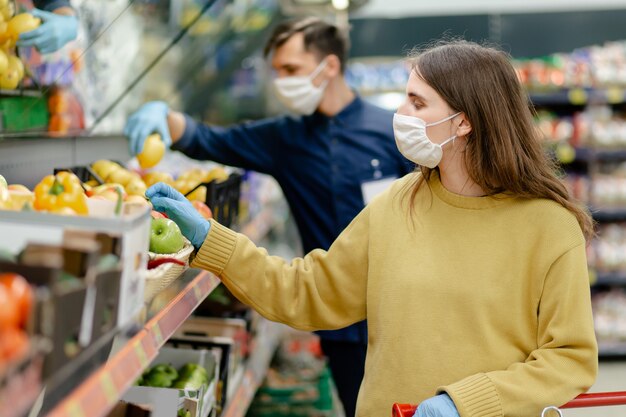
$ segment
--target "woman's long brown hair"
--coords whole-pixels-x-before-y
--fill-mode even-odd
[[[587,241],[593,236],[593,222],[587,210],[574,201],[557,175],[558,167],[542,148],[540,138],[533,122],[527,94],[522,87],[507,54],[494,48],[482,46],[471,42],[454,40],[434,46],[420,53],[413,53],[413,70],[445,100],[454,112],[462,111],[473,128],[468,136],[464,153],[467,170],[471,179],[489,195],[506,192],[519,198],[545,198],[557,202],[575,215]],[[419,181],[410,187],[410,209],[414,208],[415,195],[423,181]],[[428,180],[433,170],[421,166],[422,178]]]

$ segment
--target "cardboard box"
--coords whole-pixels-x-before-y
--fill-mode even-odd
[[[63,216],[48,213],[4,211],[0,219],[0,247],[10,248],[16,253],[20,251],[29,243],[36,243],[61,245],[64,239],[64,232],[68,230],[80,230],[104,233],[114,238],[119,239],[122,274],[120,285],[120,298],[117,317],[118,325],[123,326],[133,321],[137,317],[143,306],[144,284],[147,261],[151,220],[148,206],[128,205],[125,209],[125,213],[120,217]]]
[[[161,388],[133,386],[123,396],[122,400],[136,404],[150,405],[153,410],[152,417],[175,417],[180,408],[187,408],[191,413],[192,417],[207,417],[215,405],[215,395],[218,375],[217,366],[219,359],[215,353],[208,350],[177,349],[165,347],[160,350],[158,355],[149,367],[159,364],[169,364],[178,369],[188,363],[196,363],[206,368],[211,378],[207,389],[197,390],[181,390],[170,388]]]

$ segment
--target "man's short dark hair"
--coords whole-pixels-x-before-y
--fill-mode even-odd
[[[348,45],[348,39],[340,28],[315,17],[306,17],[287,21],[278,25],[274,30],[264,49],[264,53],[266,56],[277,48],[281,46],[296,33],[303,33],[305,50],[310,51],[318,55],[320,59],[331,54],[336,55],[339,59],[342,73],[344,72],[347,55]]]

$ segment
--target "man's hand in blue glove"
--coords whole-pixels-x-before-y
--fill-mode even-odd
[[[204,219],[186,198],[179,192],[165,183],[157,183],[150,187],[145,193],[152,203],[155,210],[164,213],[178,225],[184,235],[193,245],[197,250],[201,247],[210,229],[210,222]]]
[[[42,24],[36,29],[20,34],[17,45],[21,47],[32,46],[36,47],[40,53],[45,54],[51,53],[60,49],[66,44],[77,37],[78,21],[77,16],[58,14],[37,9],[33,9],[30,13],[34,16],[42,19]]]
[[[153,101],[145,104],[138,110],[130,116],[124,129],[124,133],[129,141],[129,151],[132,156],[138,155],[142,151],[146,137],[155,132],[160,134],[162,140],[167,148],[172,144],[167,118],[169,110],[168,106],[165,102],[159,101]]]
[[[444,393],[430,398],[420,403],[413,417],[460,417],[454,403],[448,395]]]

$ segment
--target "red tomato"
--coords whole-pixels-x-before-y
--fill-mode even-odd
[[[20,314],[18,304],[16,300],[12,298],[9,290],[4,285],[0,285],[0,333],[4,332],[5,330],[19,327],[20,319]]]
[[[21,358],[27,353],[29,346],[29,340],[27,334],[22,329],[10,328],[0,333],[0,360],[9,361]]]
[[[0,273],[0,286],[4,287],[8,290],[9,296],[16,304],[19,317],[18,326],[24,328],[30,316],[33,300],[33,291],[30,285],[23,276],[13,273]]]

